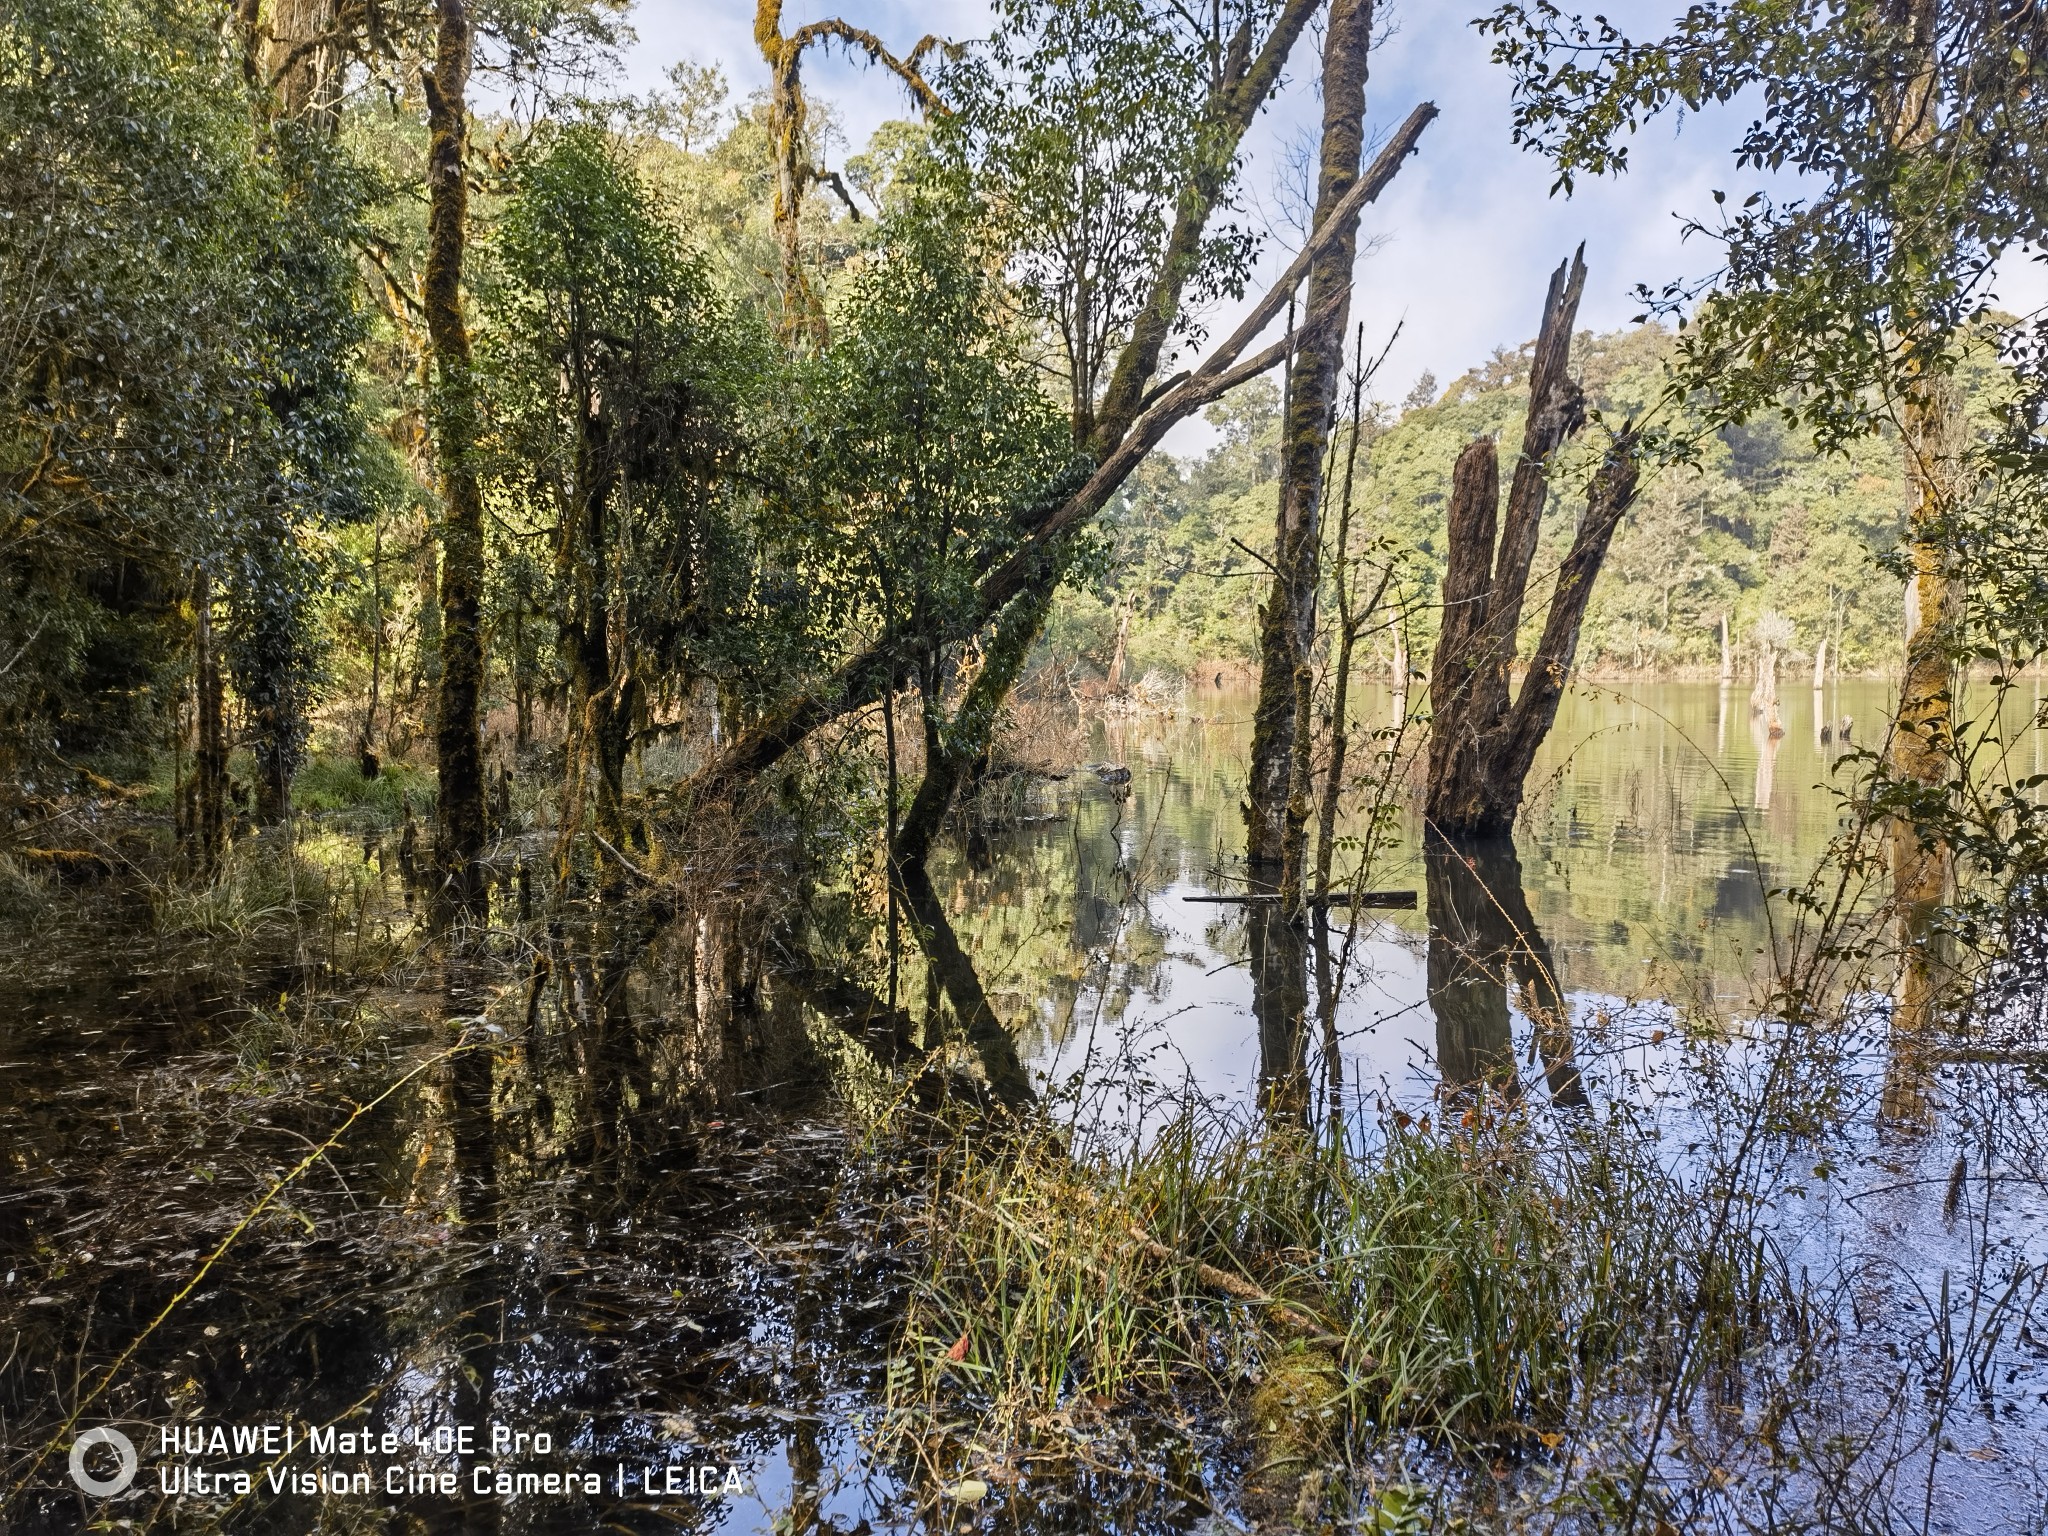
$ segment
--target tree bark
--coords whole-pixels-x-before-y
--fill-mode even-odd
[[[473,460],[477,434],[475,392],[462,286],[466,244],[466,89],[471,66],[472,28],[466,0],[438,0],[435,66],[423,74],[430,130],[428,165],[428,237],[423,279],[423,299],[436,374],[435,439],[444,486],[439,591],[441,675],[436,733],[438,776],[436,853],[446,904],[455,913],[479,915],[489,899],[477,865],[485,835],[485,802],[479,716],[483,663],[480,611],[485,559],[482,495]]]
[[[1260,616],[1260,689],[1254,716],[1246,814],[1248,862],[1254,871],[1278,876],[1283,897],[1298,901],[1304,880],[1309,793],[1306,752],[1317,620],[1324,464],[1335,407],[1357,245],[1357,212],[1352,212],[1316,258],[1308,275],[1307,315],[1292,371],[1284,433],[1272,585]],[[1323,120],[1314,228],[1319,230],[1331,220],[1360,175],[1373,0],[1332,0],[1323,60]]]
[[[1328,897],[1335,849],[1336,823],[1348,759],[1350,686],[1357,640],[1378,599],[1377,593],[1364,612],[1354,610],[1349,542],[1351,534],[1356,461],[1361,439],[1362,401],[1367,372],[1361,355],[1352,377],[1350,421],[1336,534],[1333,544],[1334,594],[1338,609],[1337,649],[1333,667],[1329,752],[1323,793],[1319,802],[1313,890],[1318,898]]]
[[[1890,776],[1925,804],[1921,813],[1895,816],[1890,829],[1893,898],[1899,921],[1902,956],[1898,1009],[1894,1021],[1894,1070],[1887,1080],[1886,1113],[1895,1120],[1914,1123],[1927,1118],[1923,1094],[1899,1091],[1893,1085],[1919,1082],[1918,1057],[1934,1027],[1947,970],[1945,947],[1934,921],[1948,892],[1949,852],[1938,821],[1953,757],[1952,710],[1961,601],[1951,558],[1940,534],[1950,494],[1947,478],[1954,459],[1959,412],[1948,380],[1925,374],[1910,387],[1905,414],[1908,477],[1911,494],[1911,576],[1906,588],[1906,661],[1896,721],[1885,755]]]
[[[1534,757],[1551,727],[1575,662],[1578,640],[1594,585],[1621,520],[1636,498],[1640,476],[1636,436],[1625,429],[1611,446],[1594,481],[1571,548],[1560,567],[1544,630],[1528,667],[1519,696],[1491,753],[1490,766],[1501,833],[1511,828]]]
[[[195,745],[190,828],[194,844],[196,871],[208,878],[216,871],[225,843],[225,811],[228,753],[221,668],[212,623],[213,598],[210,575],[202,566],[195,578]]]
[[[1452,776],[1476,774],[1485,734],[1499,719],[1475,707],[1476,682],[1484,665],[1477,642],[1486,625],[1499,501],[1498,460],[1493,440],[1482,437],[1467,445],[1454,466],[1448,513],[1446,569],[1442,585],[1442,613],[1431,673],[1431,732],[1429,762],[1429,814],[1432,821],[1449,807]]]
[[[338,128],[345,56],[336,0],[272,0],[262,21],[261,67],[273,94],[277,115],[284,120],[310,122],[327,134]]]
[[[1586,273],[1581,252],[1553,274],[1532,366],[1531,395],[1524,440],[1503,518],[1498,515],[1498,466],[1492,443],[1483,439],[1467,447],[1454,470],[1443,618],[1431,679],[1432,730],[1426,812],[1429,825],[1442,836],[1461,839],[1505,836],[1512,828],[1530,765],[1552,724],[1570,672],[1591,591],[1621,518],[1635,499],[1639,474],[1633,429],[1619,433],[1596,476],[1570,551],[1559,569],[1546,623],[1517,698],[1510,698],[1521,617],[1537,542],[1550,457],[1584,422],[1583,396],[1565,372],[1573,320]]]
[[[594,802],[596,832],[621,851],[627,844],[623,781],[638,691],[627,654],[616,654],[612,643],[614,615],[609,575],[612,565],[612,510],[621,479],[611,449],[611,433],[594,384],[580,379],[583,407],[571,481],[571,499],[561,519],[556,550],[557,581],[566,599],[559,646],[568,664],[570,691],[570,752],[557,854],[559,873],[567,879],[569,849],[588,801]],[[616,860],[605,860],[600,867],[607,882],[625,878]]]

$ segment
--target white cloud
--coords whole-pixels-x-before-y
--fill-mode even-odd
[[[1739,121],[1735,112],[1657,121],[1631,147],[1632,170],[1620,179],[1582,184],[1572,198],[1550,196],[1550,167],[1511,144],[1510,82],[1460,8],[1411,3],[1396,14],[1392,34],[1374,56],[1369,97],[1373,126],[1385,131],[1425,98],[1442,109],[1415,156],[1364,223],[1371,250],[1361,262],[1354,312],[1381,339],[1396,321],[1406,322],[1381,376],[1380,393],[1397,399],[1425,368],[1445,382],[1485,359],[1496,345],[1516,345],[1534,335],[1550,271],[1583,239],[1590,271],[1580,323],[1600,330],[1624,326],[1639,310],[1634,287],[1705,275],[1717,264],[1710,244],[1682,242],[1680,215],[1706,216],[1714,187],[1745,191],[1729,153]],[[643,0],[633,17],[640,41],[627,60],[627,88],[648,90],[678,58],[723,64],[739,97],[766,84],[766,72],[752,41],[752,8],[694,0]],[[1314,126],[1314,48],[1305,38],[1284,94],[1268,110],[1248,142],[1246,215],[1262,221],[1281,217],[1286,146]],[[937,0],[921,5],[863,0],[838,10],[787,10],[784,30],[835,13],[878,33],[891,47],[906,48],[928,29],[959,40],[986,32],[990,13],[978,0]],[[832,104],[852,145],[859,145],[878,123],[906,112],[903,90],[886,72],[858,66],[838,50],[806,59],[806,87]],[[1262,270],[1269,281],[1296,236],[1285,228],[1270,232]]]

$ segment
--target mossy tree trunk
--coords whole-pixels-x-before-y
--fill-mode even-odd
[[[923,77],[920,66],[928,51],[941,45],[935,36],[923,36],[906,57],[896,57],[875,34],[835,18],[808,24],[785,36],[782,30],[782,0],[756,0],[755,43],[770,71],[767,126],[777,171],[771,218],[778,252],[782,335],[788,343],[805,337],[823,343],[824,316],[803,264],[800,246],[802,200],[812,184],[823,182],[844,190],[836,175],[811,162],[807,128],[808,109],[801,82],[802,56],[813,44],[833,40],[887,69],[906,85],[920,109],[929,114],[944,111],[938,97]],[[850,200],[846,205],[859,217]]]
[[[1961,595],[1945,529],[1956,491],[1953,482],[1963,426],[1957,391],[1938,351],[1928,340],[1924,315],[1903,317],[1905,374],[1901,425],[1909,494],[1908,536],[1911,565],[1905,592],[1906,657],[1899,702],[1885,765],[1906,808],[1890,826],[1892,883],[1902,955],[1892,1061],[1882,1104],[1888,1119],[1922,1124],[1932,1116],[1926,1092],[1925,1040],[1934,1026],[1948,971],[1945,942],[1934,921],[1947,892],[1951,854],[1940,828],[1948,808]],[[1893,108],[1893,137],[1903,156],[1923,159],[1939,128],[1936,0],[1906,0],[1903,10],[1916,63]]]
[[[1338,389],[1356,250],[1358,212],[1353,211],[1313,263],[1308,274],[1307,311],[1291,373],[1284,432],[1272,585],[1260,615],[1260,689],[1254,717],[1246,813],[1247,857],[1256,879],[1278,880],[1291,916],[1302,893],[1310,793],[1307,752],[1317,620],[1324,465]],[[1314,226],[1325,227],[1359,178],[1363,148],[1365,97],[1374,8],[1372,0],[1332,0],[1323,59],[1323,115]]]
[[[438,776],[436,855],[446,903],[452,912],[478,916],[488,900],[478,864],[485,836],[485,794],[479,714],[484,672],[480,614],[485,560],[482,493],[473,460],[478,432],[474,381],[462,286],[467,234],[466,91],[471,66],[472,26],[466,0],[436,0],[437,33],[433,68],[422,75],[429,115],[428,232],[423,298],[436,376],[434,433],[443,491],[439,593],[440,681],[436,735]]]
[[[571,500],[562,517],[556,554],[558,583],[566,598],[559,643],[568,665],[570,689],[570,753],[558,850],[561,872],[566,878],[569,845],[581,820],[586,797],[593,804],[595,832],[622,851],[627,842],[623,781],[638,700],[638,685],[624,648],[613,646],[614,612],[610,579],[613,556],[613,504],[622,490],[611,442],[611,426],[599,406],[596,386],[579,381],[584,400],[592,402],[580,422]],[[616,859],[599,863],[608,881],[623,877]]]

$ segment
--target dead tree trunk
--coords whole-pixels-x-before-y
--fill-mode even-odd
[[[1282,449],[1282,479],[1271,588],[1260,616],[1260,691],[1254,716],[1247,804],[1247,859],[1256,877],[1278,878],[1283,895],[1298,900],[1303,884],[1310,793],[1305,748],[1310,716],[1319,583],[1324,463],[1336,401],[1356,251],[1358,211],[1353,210],[1320,253],[1308,273],[1307,314],[1294,360]],[[1315,229],[1330,222],[1359,178],[1363,146],[1365,100],[1374,0],[1332,0],[1323,61],[1323,116]]]
[[[1430,678],[1433,721],[1426,812],[1432,829],[1450,838],[1497,837],[1509,834],[1520,805],[1525,777],[1552,723],[1572,666],[1590,592],[1619,521],[1635,498],[1638,476],[1634,431],[1619,433],[1595,478],[1571,549],[1559,570],[1547,620],[1517,697],[1511,696],[1520,622],[1540,526],[1550,455],[1584,422],[1583,396],[1566,371],[1571,328],[1586,271],[1580,255],[1554,273],[1532,365],[1531,396],[1524,439],[1495,548],[1499,475],[1493,443],[1485,438],[1467,447],[1454,471],[1442,626]]]
[[[436,371],[435,444],[444,487],[439,592],[441,670],[437,730],[438,795],[436,853],[448,906],[455,911],[473,914],[488,898],[477,868],[486,830],[479,714],[483,664],[480,611],[485,561],[482,492],[472,460],[477,436],[476,408],[462,287],[466,240],[466,89],[471,66],[472,28],[466,0],[438,0],[434,68],[422,73],[430,124],[428,236],[423,281],[424,305]]]

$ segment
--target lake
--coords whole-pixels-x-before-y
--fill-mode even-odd
[[[833,1095],[853,1048],[777,980],[776,962],[701,916],[629,930],[602,903],[527,922],[506,885],[495,970],[458,988],[410,939],[372,843],[308,829],[305,847],[357,882],[358,904],[329,903],[324,954],[348,925],[398,936],[375,984],[345,983],[251,917],[189,912],[146,890],[78,894],[26,924],[0,992],[0,1257],[8,1354],[0,1379],[10,1483],[77,1421],[123,1425],[144,1449],[144,1482],[99,1510],[149,1529],[784,1530],[962,1529],[901,1459],[876,1453],[906,1269],[908,1164],[866,1150]],[[1389,1111],[1429,1113],[1443,1085],[1489,1076],[1538,1111],[1664,1102],[1684,1084],[1686,1031],[1736,1068],[1755,1050],[1784,915],[1769,890],[1807,879],[1840,827],[1838,720],[1862,749],[1886,714],[1881,684],[1845,682],[1816,709],[1807,688],[1786,688],[1776,739],[1749,716],[1747,690],[1680,682],[1575,689],[1537,766],[1515,862],[1434,863],[1404,798],[1384,818],[1367,884],[1417,892],[1417,907],[1361,916],[1341,988],[1318,951],[1244,908],[1186,899],[1237,892],[1248,699],[1197,693],[1177,716],[1097,721],[1079,739],[1086,765],[1032,789],[1026,816],[935,860],[936,895],[1025,1066],[1057,1086],[1087,1146],[1142,1138],[1189,1089],[1240,1114],[1266,1107],[1366,1128]],[[1842,1391],[1845,1418],[1887,1422],[1906,1370],[1939,1370],[1961,1337],[2004,1366],[1995,1400],[1934,1430],[1945,1455],[1900,1452],[1901,1507],[1925,1496],[1927,1531],[2035,1530],[2048,1354],[2023,1341],[2045,1267],[2038,1171],[1980,1137],[1963,1081],[1944,1078],[1946,1117],[1910,1135],[1877,1127],[1882,1051],[1847,1068],[1848,1128],[1827,1152],[1801,1131],[1771,1141],[1766,1216],[1785,1264],[1834,1296],[1874,1374]],[[400,1490],[282,1497],[164,1494],[148,1438],[168,1422],[354,1425],[410,1444],[407,1474],[475,1470],[434,1438],[496,1423],[552,1442],[528,1469],[602,1474],[597,1497]],[[1173,1439],[1157,1470],[1098,1468],[1004,1507],[1006,1530],[1227,1530],[1232,1471]],[[12,1530],[78,1529],[60,1449],[23,1491]],[[2021,770],[2039,764],[2039,733],[2013,731]],[[1665,1123],[1687,1135],[1711,1119],[1678,1102]],[[1368,689],[1360,719],[1391,723],[1392,700]],[[1326,952],[1341,956],[1351,917],[1332,914]],[[279,862],[260,840],[248,846],[250,878]]]

